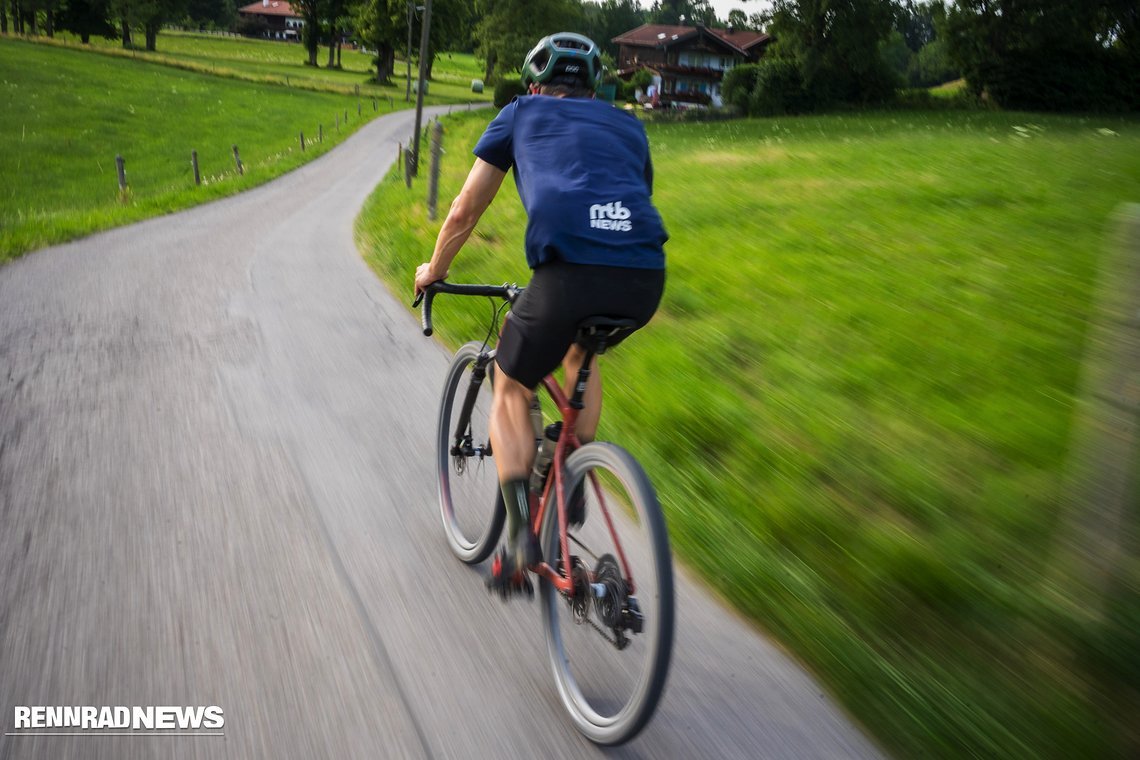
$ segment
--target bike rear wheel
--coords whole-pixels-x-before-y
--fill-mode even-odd
[[[501,534],[505,512],[492,455],[489,433],[494,361],[485,365],[486,374],[479,386],[473,389],[472,380],[483,345],[472,341],[458,349],[449,369],[442,396],[437,429],[437,468],[442,521],[449,546],[460,560],[469,564],[479,563],[492,553]],[[472,393],[470,413],[462,420],[465,405]]]
[[[595,442],[582,446],[566,460],[564,489],[568,500],[580,483],[585,483],[585,523],[570,530],[569,550],[575,561],[576,589],[574,597],[562,594],[545,578],[540,585],[543,616],[549,655],[561,699],[577,728],[589,739],[603,745],[618,745],[634,737],[650,720],[663,692],[671,657],[674,628],[674,596],[672,563],[665,523],[653,487],[637,461],[616,445]],[[543,556],[555,569],[562,570],[556,496],[551,497],[541,527]],[[629,583],[634,584],[631,604]]]

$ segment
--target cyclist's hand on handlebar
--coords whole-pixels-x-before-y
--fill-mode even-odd
[[[417,299],[427,286],[437,281],[444,279],[449,275],[446,270],[442,274],[432,271],[430,263],[425,262],[418,266],[416,272],[414,282],[414,293]]]

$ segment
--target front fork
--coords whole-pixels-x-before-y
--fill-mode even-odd
[[[484,380],[491,374],[493,387],[493,373],[489,373],[489,368],[494,359],[495,351],[481,352],[473,362],[471,377],[455,428],[451,455],[468,457],[475,456],[492,456],[491,445],[489,437],[482,449],[478,451],[473,447],[470,432],[470,422],[475,403]]]

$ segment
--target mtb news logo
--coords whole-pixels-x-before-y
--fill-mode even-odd
[[[222,729],[225,725],[224,710],[217,706],[89,706],[15,706],[14,711],[14,731],[5,736],[30,735],[43,735],[72,736],[87,733],[101,733],[114,730],[129,735],[142,734],[150,732],[183,732],[187,735]],[[208,735],[223,736],[220,732]]]
[[[590,226],[594,228],[622,232],[627,232],[632,229],[631,210],[623,206],[619,200],[606,204],[595,204],[590,207]]]

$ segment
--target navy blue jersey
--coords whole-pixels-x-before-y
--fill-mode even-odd
[[[532,95],[518,98],[501,110],[482,135],[473,152],[479,158],[505,171],[513,167],[518,191],[528,217],[525,245],[528,264],[532,269],[548,261],[561,260],[572,263],[651,269],[664,269],[663,245],[667,238],[660,216],[651,201],[652,169],[646,135],[641,123],[633,116],[599,100]]]

